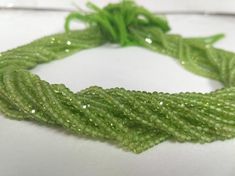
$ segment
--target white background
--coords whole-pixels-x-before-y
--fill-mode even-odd
[[[162,11],[167,10],[181,10],[190,11],[195,10],[216,11],[220,11],[225,12],[223,11],[229,12],[227,11],[234,12],[235,10],[235,1],[233,0],[224,0],[220,1],[210,0],[134,0],[137,2],[147,7],[152,10]],[[88,0],[0,0],[0,6],[15,6],[42,7],[63,8],[70,8],[74,9],[76,4],[77,5],[81,6],[79,7],[84,7],[87,1]],[[90,1],[100,5],[102,6],[108,3],[109,2],[116,2],[119,0],[90,0]]]
[[[164,176],[235,176],[235,140],[220,141],[205,145],[195,144],[185,144],[165,142],[143,153],[138,155],[127,152],[105,143],[84,139],[50,128],[27,122],[10,120],[0,114],[0,176],[79,176],[88,176],[93,175],[102,176],[106,175],[123,176],[153,175]],[[92,85],[99,85],[107,88],[119,86],[131,89],[153,91],[178,92],[183,91],[191,91],[208,92],[221,87],[220,83],[197,76],[186,71],[171,58],[137,47],[125,48],[116,48],[106,46],[78,53],[68,58],[37,67],[33,72],[39,74],[41,78],[53,83],[63,83],[75,92]],[[64,12],[45,12],[0,10],[0,52],[28,42],[45,35],[63,31],[64,17],[68,14]],[[172,32],[189,36],[208,35],[223,32],[227,37],[216,45],[220,47],[235,51],[235,17],[220,17],[189,15],[167,15],[172,28]],[[218,1],[210,0],[191,1],[185,0],[153,0],[149,1],[139,0],[139,2],[155,11],[174,10],[199,10],[229,12],[235,11],[235,1],[231,0]],[[74,8],[70,0],[42,0],[38,1],[20,0],[0,0],[0,6],[14,6],[70,8]],[[74,1],[74,3],[84,7],[85,1]],[[96,0],[100,5],[104,5],[107,1]]]

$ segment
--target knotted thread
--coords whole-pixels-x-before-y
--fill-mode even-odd
[[[110,4],[102,9],[89,2],[87,5],[93,12],[88,13],[82,12],[76,12],[72,13],[68,16],[66,20],[65,27],[66,31],[69,31],[69,25],[72,20],[79,20],[87,23],[91,26],[98,26],[108,41],[121,44],[122,46],[136,44],[136,40],[133,37],[131,33],[131,29],[136,29],[148,27],[160,28],[164,32],[166,32],[170,29],[166,19],[150,12],[144,8],[136,5],[133,1],[125,0],[120,3],[116,4]]]
[[[4,52],[0,54],[0,111],[8,117],[19,120],[29,120],[57,127],[61,127],[67,131],[87,137],[107,141],[134,152],[139,153],[165,140],[202,143],[235,138],[235,54],[230,52],[212,47],[214,42],[222,38],[222,34],[203,38],[184,38],[179,35],[165,33],[169,28],[166,21],[129,1],[109,5],[102,10],[91,4],[95,12],[89,14],[73,13],[67,18],[66,25],[67,30],[70,21],[75,18],[88,22],[90,26],[83,30],[68,31],[64,33],[51,35],[34,41],[26,45]],[[206,94],[198,93],[183,93],[171,94],[159,92],[151,92],[131,91],[121,88],[105,89],[94,86],[75,93],[62,84],[49,84],[27,70],[40,64],[64,57],[81,50],[100,46],[108,42],[115,42],[124,45],[138,45],[176,58],[187,69],[198,74],[221,81],[227,87]],[[142,14],[146,19],[139,18]]]

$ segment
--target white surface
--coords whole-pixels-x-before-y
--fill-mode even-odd
[[[234,176],[235,174],[235,140],[230,140],[223,142],[216,142],[204,145],[196,144],[184,144],[165,142],[139,155],[132,154],[105,143],[82,139],[73,135],[66,134],[57,130],[22,121],[16,121],[4,118],[1,114],[0,119],[0,176],[79,176],[89,176],[93,175],[100,176],[110,175],[119,176],[140,176],[144,175],[153,176]],[[73,90],[76,91],[94,84],[105,87],[122,86],[129,89],[165,91],[169,92],[192,91],[196,91],[207,92],[220,87],[218,83],[192,74],[186,71],[177,64],[173,59],[139,48],[134,47],[130,48],[113,48],[109,46],[81,52],[64,60],[56,61],[46,65],[42,65],[33,70],[33,72],[39,74],[42,78],[51,82],[64,83]],[[46,13],[0,12],[0,51],[12,48],[47,34],[62,31],[64,17],[66,13]],[[173,31],[188,36],[206,35],[221,32],[226,33],[227,37],[217,45],[235,51],[235,19],[229,18],[190,16],[169,16],[169,18]]]
[[[233,0],[225,0],[221,1],[209,0],[158,0],[135,0],[136,2],[141,4],[154,11],[169,11],[173,10],[180,11],[191,11],[193,10],[208,11],[233,12],[235,12],[235,1]],[[104,6],[106,4],[110,2],[117,2],[120,0],[0,0],[0,6],[5,6],[9,7],[13,6],[40,7],[61,8],[72,9],[76,9],[76,5],[81,7],[85,7],[86,2],[90,1],[100,5],[100,6]]]

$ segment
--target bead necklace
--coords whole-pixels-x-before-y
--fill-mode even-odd
[[[65,25],[66,32],[41,38],[23,46],[0,53],[0,111],[8,117],[19,120],[29,120],[57,127],[61,127],[70,132],[83,136],[113,143],[126,150],[139,153],[155,145],[167,140],[183,142],[205,143],[217,140],[225,140],[235,137],[235,53],[213,47],[214,43],[224,36],[220,34],[208,37],[194,38],[185,38],[179,35],[167,33],[170,29],[166,19],[150,12],[146,9],[137,5],[131,1],[125,0],[119,3],[109,5],[101,9],[90,3],[87,5],[93,10],[89,13],[83,12],[73,12],[67,17]],[[62,58],[84,49],[97,47],[109,42],[109,43],[117,43],[123,46],[140,46],[176,58],[184,68],[196,74],[220,81],[224,84],[225,88],[208,93],[177,93],[173,94],[158,92],[151,92],[132,91],[121,88],[104,89],[94,86],[75,93],[62,84],[51,84],[43,80],[28,71],[39,64]],[[72,20],[79,20],[89,24],[88,28],[81,30],[70,30],[69,25]]]

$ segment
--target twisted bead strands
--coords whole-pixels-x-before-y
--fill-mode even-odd
[[[136,5],[130,1],[125,1],[115,4],[109,4],[106,8],[100,9],[92,4],[88,5],[95,11],[88,14],[75,12],[69,15],[65,25],[67,32],[53,35],[39,39],[29,44],[4,52],[0,53],[0,111],[8,117],[19,120],[31,120],[40,123],[62,128],[69,132],[94,139],[105,140],[122,148],[137,153],[142,152],[155,145],[167,140],[185,142],[205,143],[217,140],[225,140],[235,137],[235,68],[235,54],[230,52],[219,49],[213,47],[213,43],[222,38],[221,34],[203,38],[184,38],[180,35],[166,34],[170,29],[165,19],[153,14],[142,7]],[[33,68],[39,64],[62,58],[81,50],[100,46],[107,42],[118,43],[123,46],[135,45],[144,47],[176,58],[187,69],[197,74],[221,81],[226,87],[210,93],[185,93],[171,94],[159,92],[149,92],[131,91],[120,88],[105,89],[94,86],[76,93],[72,92],[62,84],[50,84],[26,70]],[[78,19],[89,23],[89,27],[83,30],[69,31],[70,20]]]

